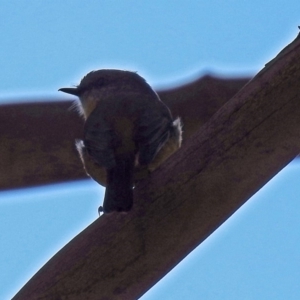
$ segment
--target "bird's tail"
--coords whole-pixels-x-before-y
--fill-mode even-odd
[[[128,211],[132,208],[133,202],[133,187],[134,155],[128,155],[116,159],[116,164],[114,168],[107,169],[107,182],[104,200],[103,205],[103,212],[107,213],[115,211],[120,212],[124,211]]]

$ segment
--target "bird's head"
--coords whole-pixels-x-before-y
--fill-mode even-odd
[[[135,72],[113,69],[102,69],[100,70],[93,71],[84,76],[79,85],[74,87],[68,88],[60,88],[59,91],[77,96],[79,97],[81,106],[80,105],[79,109],[86,119],[96,106],[98,101],[101,101],[102,97],[112,93],[125,92],[140,91],[144,93],[153,93],[153,91],[143,78]]]

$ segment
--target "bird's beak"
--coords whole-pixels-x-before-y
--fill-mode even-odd
[[[70,94],[77,96],[79,96],[79,92],[78,88],[61,88],[57,91],[59,91]]]

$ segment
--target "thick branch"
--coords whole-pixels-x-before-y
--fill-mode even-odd
[[[293,49],[284,56],[280,56],[263,70],[223,107],[170,159],[147,179],[139,183],[135,190],[135,201],[133,211],[126,215],[118,214],[104,215],[86,229],[59,252],[39,271],[17,295],[14,299],[137,299],[159,280],[239,208],[242,204],[297,155],[300,147],[300,92],[299,88],[300,74],[300,39],[293,43]]]
[[[82,137],[83,121],[74,110],[70,110],[72,102],[48,102],[7,105],[0,106],[0,154],[0,189],[4,189],[51,183],[55,182],[87,178],[75,149],[74,140]],[[170,90],[158,92],[162,99],[171,109],[175,117],[179,115],[182,119],[184,124],[184,139],[190,136],[202,125],[249,80],[245,79],[220,79],[206,76],[189,84]]]

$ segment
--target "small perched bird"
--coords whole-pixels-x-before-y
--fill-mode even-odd
[[[140,169],[154,170],[167,158],[180,147],[182,136],[181,123],[179,117],[174,121],[168,108],[143,78],[134,72],[110,69],[103,69],[88,73],[81,81],[77,87],[58,89],[63,92],[78,96],[80,101],[78,107],[85,120],[83,140],[77,140],[76,146],[87,174],[100,184],[106,186],[103,206],[98,208],[105,213],[116,211],[121,212],[131,210],[133,203],[133,188]]]

